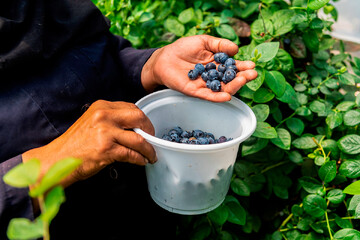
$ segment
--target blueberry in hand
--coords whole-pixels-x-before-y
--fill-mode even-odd
[[[216,69],[216,65],[214,63],[210,62],[211,63],[206,64],[205,69],[207,71],[209,71],[211,69]]]
[[[229,57],[226,53],[222,52],[217,52],[219,53],[215,53],[214,56],[214,60],[218,63],[223,63],[221,64],[225,63],[225,62]]]
[[[218,74],[219,72],[215,69],[210,69],[208,72],[208,79],[212,81],[213,80],[214,80],[218,79],[219,75]]]
[[[233,58],[229,58],[225,61],[224,65],[227,67],[231,65],[235,65],[236,63],[234,59]]]
[[[237,65],[231,65],[227,67],[226,70],[228,69],[232,69],[236,72],[238,72],[238,70],[236,66]]]
[[[219,80],[214,80],[212,81],[211,81],[210,85],[210,89],[215,92],[217,92],[221,91],[221,84]]]
[[[224,73],[226,70],[226,68],[224,64],[220,64],[218,67],[218,71]]]
[[[202,74],[205,70],[205,68],[202,64],[198,63],[196,64],[194,69],[195,69],[200,73],[198,74]]]
[[[198,70],[194,69],[190,70],[188,73],[188,77],[192,80],[198,79],[196,78],[200,75],[199,74]]]
[[[208,74],[208,73],[204,71],[201,75],[202,79],[206,82],[208,79],[209,81]]]
[[[232,69],[227,69],[225,72],[223,77],[222,80],[225,84],[233,80],[236,76],[236,72]]]

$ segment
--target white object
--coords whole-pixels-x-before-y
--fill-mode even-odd
[[[139,100],[136,104],[149,118],[155,129],[155,136],[146,133],[140,129],[133,130],[144,137],[148,142],[152,144],[157,154],[158,160],[155,164],[149,164],[145,166],[149,192],[153,200],[161,207],[171,212],[188,215],[207,213],[214,209],[223,202],[228,191],[240,143],[252,135],[256,127],[256,118],[252,110],[243,102],[233,97],[231,101],[222,103],[215,103],[187,96],[173,90],[168,89],[153,93]],[[207,132],[213,133],[216,138],[223,136],[234,138],[228,142],[205,145],[195,145],[171,142],[160,138],[176,125],[187,131],[198,129]]]

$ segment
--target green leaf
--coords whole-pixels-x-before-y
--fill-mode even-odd
[[[351,223],[350,219],[342,219],[341,217],[337,216],[336,215],[335,220],[336,224],[341,228],[353,228],[353,227]]]
[[[344,101],[340,103],[336,106],[336,108],[337,110],[342,111],[348,111],[354,107],[355,106],[355,102],[353,101]]]
[[[292,142],[293,146],[294,146],[299,149],[308,149],[318,147],[312,138],[313,137],[308,136],[304,136],[296,139]]]
[[[274,31],[273,25],[271,21],[267,19],[264,20],[266,29],[266,33],[265,31],[264,24],[262,19],[256,19],[251,25],[251,34],[252,40],[253,38],[256,43],[261,43],[271,38]]]
[[[346,196],[341,189],[333,189],[329,191],[327,195],[327,199],[332,203],[337,204],[342,203]]]
[[[189,8],[184,10],[180,13],[178,18],[181,23],[185,24],[189,22],[194,18],[195,14],[195,13],[193,8]]]
[[[300,184],[304,189],[306,191],[309,193],[316,193],[323,188],[322,184],[317,180],[314,178],[308,176],[304,176],[298,179]]]
[[[167,18],[164,23],[165,27],[168,31],[173,33],[177,36],[179,37],[183,36],[185,32],[185,28],[184,25],[177,20],[172,18]]]
[[[308,8],[310,8],[312,10],[317,10],[325,6],[330,0],[309,0],[308,4]]]
[[[14,218],[10,220],[7,231],[7,235],[9,239],[24,240],[41,238],[43,235],[43,225],[42,221],[37,219],[33,222],[32,223],[29,219],[23,218]]]
[[[339,170],[340,173],[345,176],[351,178],[355,178],[360,177],[360,160],[348,160],[344,162],[343,162],[340,167]]]
[[[316,113],[321,113],[325,111],[326,110],[326,106],[325,103],[321,102],[317,100],[316,100],[312,102],[311,101],[309,108],[310,106],[311,111],[315,112]]]
[[[305,212],[306,212],[312,216],[315,217],[319,217],[323,216],[327,208],[327,205],[325,199],[318,195],[314,194],[310,194],[305,197],[303,201],[303,205]]]
[[[344,114],[344,125],[349,126],[355,126],[359,124],[360,122],[360,111],[356,110],[350,110]],[[360,97],[360,94],[359,95]]]
[[[331,112],[326,118],[326,124],[328,125],[330,129],[333,129],[341,125],[343,121],[343,115],[339,112]]]
[[[269,89],[265,88],[259,88],[254,94],[253,100],[257,103],[264,103],[268,102],[274,98],[275,96]]]
[[[336,176],[337,169],[336,165],[336,161],[332,160],[327,162],[321,166],[318,173],[321,180],[325,182],[326,183],[331,182]]]
[[[227,219],[229,214],[227,205],[221,204],[220,206],[215,209],[211,211],[207,214],[212,222],[213,222],[221,226],[225,223]]]
[[[355,240],[360,239],[360,232],[357,230],[349,228],[345,228],[347,229],[342,229],[336,232],[333,237],[337,240],[349,240],[353,239]]]
[[[283,35],[291,31],[294,27],[294,22],[290,20],[295,14],[296,13],[292,10],[287,9],[283,9],[275,12],[271,18],[271,20],[272,20],[275,32],[275,35]]]
[[[41,181],[39,185],[34,188],[30,191],[30,196],[35,197],[36,197],[44,193],[57,184],[75,170],[82,162],[80,159],[72,158],[65,158],[55,163],[48,171],[44,176]]]
[[[283,96],[276,98],[282,102],[290,104],[299,105],[298,107],[300,107],[299,103],[298,102],[296,93],[292,86],[288,83],[286,81],[286,86],[284,94],[282,95]]]
[[[350,154],[356,154],[360,153],[360,136],[355,134],[349,134],[339,139],[337,143],[340,150],[345,153]]]
[[[256,70],[258,74],[257,78],[247,83],[245,85],[253,91],[254,91],[258,90],[262,85],[264,81],[265,77],[265,69],[264,69],[260,67],[255,67],[255,71]]]
[[[291,118],[286,121],[286,125],[289,129],[290,131],[299,136],[303,133],[305,126],[305,125],[302,120],[301,120],[297,118]]]
[[[228,221],[235,224],[241,225],[245,225],[246,219],[246,212],[243,207],[242,207],[238,201],[237,202],[233,201],[229,201],[227,202],[226,203],[227,208],[228,206],[229,214],[227,220]]]
[[[291,142],[291,136],[289,132],[286,129],[282,128],[281,128],[276,129],[276,130],[278,137],[276,138],[272,138],[270,141],[275,145],[282,149],[286,150],[290,150]]]
[[[257,143],[255,143],[251,145],[242,145],[242,150],[241,152],[242,156],[246,156],[258,152],[267,146],[269,141],[268,139],[260,138],[258,138],[256,142]]]
[[[233,192],[240,196],[250,196],[250,191],[249,187],[246,182],[245,182],[239,178],[236,178],[231,181],[231,185],[230,185]]]
[[[203,223],[195,227],[193,228],[195,228],[191,234],[191,239],[198,240],[206,239],[211,233],[211,226],[210,228],[209,224]]]
[[[289,153],[289,158],[293,163],[298,164],[303,162],[303,159],[301,154],[297,151],[292,151],[290,152]]]
[[[227,24],[221,24],[220,26],[215,28],[217,33],[222,37],[231,40],[235,40],[237,37],[235,30],[229,25]]]
[[[258,137],[260,138],[264,138],[268,139],[275,138],[277,137],[277,133],[275,129],[269,124],[265,122],[257,122],[257,126],[255,131],[252,136]]]
[[[258,104],[254,106],[253,105],[252,109],[256,117],[257,121],[261,122],[265,121],[268,117],[270,112],[270,109],[268,105],[264,104]]]
[[[279,42],[268,42],[264,43],[257,45],[251,55],[251,57],[255,57],[255,52],[257,49],[259,55],[260,53],[261,55],[261,56],[258,60],[258,62],[268,62],[273,59],[276,55],[278,51],[279,47]]]
[[[251,2],[247,4],[245,8],[241,11],[241,16],[239,16],[243,19],[246,19],[247,18],[252,14],[258,9],[259,3],[253,2]]]
[[[143,12],[139,19],[140,24],[141,23],[149,21],[154,18],[154,14],[147,12]]]
[[[339,80],[342,84],[349,85],[355,85],[355,80],[352,74],[351,74],[347,72],[345,73],[344,73],[340,75],[339,76]]]
[[[316,53],[320,50],[319,49],[320,42],[316,32],[313,30],[309,30],[303,34],[303,39],[306,46],[311,52]]]
[[[360,193],[359,195],[355,195],[352,197],[348,206],[348,211],[355,211],[358,207],[359,205],[360,207]]]
[[[9,171],[7,173],[3,178],[4,182],[12,186],[21,188],[22,187],[28,187],[28,186],[33,184],[37,181],[40,171],[40,161],[37,159],[32,159],[24,163],[22,163],[16,166]]]
[[[65,203],[65,195],[63,190],[61,186],[55,186],[46,196],[45,203],[45,207],[46,211],[41,213],[40,218],[44,221],[50,223],[55,216],[56,216],[60,208],[60,206],[64,201]]]
[[[265,74],[265,81],[266,83],[269,87],[276,95],[277,97],[281,97],[284,93],[286,88],[286,82],[285,78],[280,72],[276,71],[269,71],[271,72],[266,71]]]

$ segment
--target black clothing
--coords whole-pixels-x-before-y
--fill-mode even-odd
[[[83,113],[88,105],[99,99],[134,102],[146,94],[140,79],[142,67],[155,49],[139,50],[131,48],[130,43],[121,37],[117,37],[104,30],[106,23],[99,11],[94,8],[90,1],[64,0],[43,1],[39,0],[5,0],[0,2],[0,175],[0,239],[7,239],[5,235],[8,222],[15,217],[33,218],[31,201],[27,194],[28,189],[17,189],[4,184],[2,177],[9,169],[22,161],[21,154],[27,150],[45,145],[65,132]],[[126,163],[116,163],[109,166],[96,175],[86,180],[78,182],[65,189],[66,202],[62,205],[60,211],[51,224],[50,233],[52,240],[90,239],[128,239],[140,239],[152,237],[158,239],[175,239],[177,215],[170,213],[156,205],[151,198],[147,188],[144,168]],[[4,33],[12,35],[3,39]],[[56,9],[63,13],[57,16]]]

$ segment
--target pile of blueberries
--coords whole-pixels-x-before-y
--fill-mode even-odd
[[[211,133],[205,132],[201,130],[197,130],[187,131],[178,126],[176,126],[168,131],[168,133],[163,135],[162,139],[173,142],[189,144],[202,145],[218,143],[226,142],[232,140],[232,138],[228,138],[224,136],[218,137],[220,138],[215,138],[213,134]]]
[[[210,88],[212,91],[217,92],[221,91],[221,81],[226,84],[234,79],[238,70],[235,64],[235,60],[229,57],[226,53],[222,52],[214,53],[214,59],[216,63],[219,63],[218,68],[215,63],[211,62],[205,65],[198,63],[196,64],[194,69],[192,69],[188,72],[188,76],[191,80],[195,80],[200,76],[206,83],[207,88]]]

